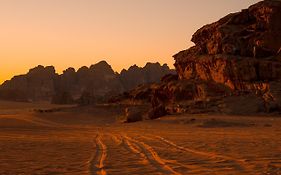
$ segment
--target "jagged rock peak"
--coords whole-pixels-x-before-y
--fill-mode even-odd
[[[147,62],[145,66],[145,67],[154,66],[161,66],[159,62],[154,63],[148,62]]]
[[[114,70],[112,69],[111,65],[110,65],[105,61],[101,61],[97,63],[90,66],[89,70],[91,71],[103,73],[108,74],[115,74]]]
[[[129,67],[127,71],[127,69],[122,69],[121,73],[123,72],[137,70],[152,68],[158,68],[162,67],[160,68],[170,69],[168,65],[166,63],[162,65],[158,62],[152,63],[154,62],[147,62],[145,66],[143,67],[138,66],[135,64]]]
[[[110,65],[105,61],[104,60],[97,63],[90,66],[90,69],[108,69],[108,68],[112,69]]]
[[[144,67],[140,67],[136,65],[131,66],[128,70],[122,70],[120,74],[120,79],[123,84],[124,84],[124,88],[127,90],[129,90],[137,86],[137,85],[151,83],[156,82],[160,82],[161,79],[164,75],[169,74],[175,74],[175,71],[170,69],[167,65],[168,64],[164,64],[163,66],[159,63],[152,63],[148,62]]]
[[[76,73],[76,70],[74,68],[70,67],[71,68],[67,68],[67,69],[63,71],[63,74],[72,74]]]
[[[41,65],[38,65],[38,66],[29,70],[28,74],[37,74],[44,73],[55,74],[55,72],[56,72],[54,67],[52,66],[47,66],[45,67]]]
[[[90,69],[86,66],[82,66],[82,67],[78,69],[77,73],[80,73],[88,71]]]

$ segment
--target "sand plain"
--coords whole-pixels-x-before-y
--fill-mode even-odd
[[[0,175],[7,175],[47,175],[64,174],[68,175],[105,174],[152,174],[201,174],[205,175],[222,174],[232,175],[243,174],[265,174],[276,175],[281,174],[281,117],[275,116],[228,116],[211,114],[207,115],[181,115],[164,117],[160,119],[127,124],[121,123],[117,120],[121,111],[118,106],[113,107],[103,106],[82,107],[60,106],[45,104],[32,104],[5,102],[0,102]],[[34,112],[34,109],[64,108],[53,112]]]

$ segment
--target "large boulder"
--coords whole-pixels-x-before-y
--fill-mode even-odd
[[[145,116],[148,110],[147,106],[133,106],[125,108],[124,113],[124,117],[122,122],[129,123],[131,123],[141,121],[145,119]]]

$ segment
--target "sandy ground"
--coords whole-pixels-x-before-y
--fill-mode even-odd
[[[267,174],[276,175],[281,174],[281,117],[255,116],[190,115],[170,116],[157,120],[126,124],[119,123],[116,119],[120,116],[120,110],[110,107],[67,108],[61,111],[49,113],[35,113],[32,109],[56,107],[45,104],[29,104],[0,102],[0,175],[51,174],[81,175],[86,174],[142,174],[194,174],[207,175],[224,174],[230,175],[245,174]]]

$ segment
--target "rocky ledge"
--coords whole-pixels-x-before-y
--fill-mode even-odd
[[[274,108],[280,104],[280,95],[281,87],[279,82],[281,79],[281,25],[280,21],[281,17],[281,0],[264,0],[245,9],[240,12],[229,14],[218,21],[214,23],[206,25],[201,28],[192,36],[192,40],[196,45],[173,56],[174,57],[176,70],[180,80],[191,81],[200,81],[211,82],[226,86],[231,92],[226,98],[231,96],[245,94],[254,94],[260,101],[263,111],[269,111],[270,106],[274,103]]]
[[[149,98],[153,109],[157,109],[161,106],[164,106],[168,113],[178,113],[187,112],[191,113],[214,112],[237,114],[255,114],[259,112],[275,112],[279,113],[281,109],[281,40],[281,0],[264,0],[245,9],[240,12],[230,14],[214,23],[206,25],[201,28],[193,35],[192,40],[196,45],[174,55],[177,77],[171,76],[164,77],[162,83],[136,89],[126,96],[132,99],[142,99]]]

